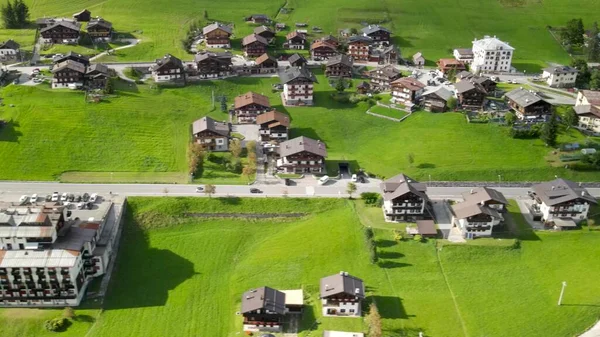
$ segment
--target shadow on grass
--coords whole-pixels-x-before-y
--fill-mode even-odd
[[[422,169],[432,169],[436,167],[436,165],[431,163],[422,163],[418,165],[417,164],[417,168]]]
[[[233,196],[228,196],[230,197],[221,197],[217,198],[222,204],[229,205],[239,205],[241,202],[241,198]]]
[[[95,321],[95,318],[89,315],[77,315],[72,318],[72,320],[77,322],[92,323],[96,322]]]
[[[391,240],[379,239],[381,240],[377,240],[375,243],[378,248],[389,247],[395,246],[398,243],[395,241]]]
[[[412,264],[397,262],[389,260],[384,260],[386,261],[382,261],[378,262],[378,266],[385,269],[390,269],[406,267],[412,266]]]
[[[311,330],[318,324],[314,310],[314,306],[310,305],[305,305],[307,306],[304,306],[303,312],[301,316],[300,323],[298,326],[298,332],[308,331]]]
[[[0,121],[0,141],[13,142],[18,142],[20,137],[22,136],[22,133],[16,129],[20,126],[19,123],[11,120],[3,124]]]
[[[315,130],[316,129],[310,128],[294,128],[290,129],[290,139],[292,139],[298,137],[303,136],[314,139],[319,140],[321,139]]]
[[[527,221],[524,216],[520,211],[515,211],[510,209],[506,214],[510,218],[505,220],[514,222],[514,227],[511,231],[512,235],[516,236],[519,240],[528,241],[539,241],[541,240]],[[510,228],[510,226],[507,227]]]
[[[377,255],[378,255],[378,257],[385,259],[390,259],[401,258],[405,256],[404,254],[398,252],[388,251],[379,251]]]
[[[197,275],[192,262],[166,249],[158,249],[150,247],[146,234],[132,216],[133,210],[128,206],[126,222],[123,231],[122,245],[120,249],[115,272],[112,276],[104,307],[105,310],[162,306],[166,304],[170,292],[185,281]]]
[[[390,296],[373,296],[372,300],[377,306],[382,318],[387,319],[407,319],[410,317],[417,317],[414,315],[408,315],[402,303],[402,299],[400,297]]]

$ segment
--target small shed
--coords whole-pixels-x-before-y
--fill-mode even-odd
[[[597,152],[597,150],[593,148],[585,148],[581,150],[581,153],[584,155],[588,155],[593,154]]]
[[[433,220],[417,220],[416,223],[416,227],[406,227],[407,234],[412,235],[420,235],[424,237],[437,237],[437,231],[436,226]]]
[[[423,56],[421,52],[417,52],[417,53],[413,55],[413,62],[415,66],[420,66],[418,67],[424,66],[425,62],[425,58]]]
[[[285,304],[286,312],[290,314],[301,314],[303,310],[304,302],[304,294],[302,289],[294,289],[292,290],[281,290],[285,295]]]
[[[559,218],[553,220],[554,225],[555,229],[563,230],[576,228],[578,226],[577,225],[574,220],[566,218]]]
[[[78,22],[89,22],[91,18],[91,13],[89,10],[85,9],[80,12],[73,14],[73,18]]]

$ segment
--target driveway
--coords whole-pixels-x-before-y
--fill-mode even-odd
[[[443,238],[448,238],[449,233],[452,228],[452,216],[450,212],[449,206],[446,200],[442,199],[438,199],[436,200],[432,200],[432,206],[435,219],[438,227],[443,234]]]
[[[259,129],[259,125],[249,124],[242,124],[238,125],[232,125],[232,132],[238,133],[242,135],[244,139],[242,142],[242,146],[245,147],[247,142],[253,140],[259,142],[260,138]]]

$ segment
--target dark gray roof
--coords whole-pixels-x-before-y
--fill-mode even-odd
[[[375,70],[370,71],[373,73],[377,73],[381,72],[380,76],[381,75],[386,76],[384,77],[391,78],[397,76],[401,74],[400,70],[391,65],[386,65],[375,69]]]
[[[342,64],[347,66],[351,68],[353,64],[351,60],[347,55],[343,54],[340,55],[337,55],[329,58],[327,62],[326,66],[331,66],[339,64]]]
[[[254,34],[260,34],[264,32],[269,32],[274,34],[273,30],[270,28],[266,26],[262,25],[263,26],[259,26],[254,29]]]
[[[305,67],[291,67],[287,69],[282,73],[281,72],[280,79],[281,83],[285,84],[292,81],[296,79],[303,79],[308,80],[314,83],[318,83],[317,79],[313,73]]]
[[[457,74],[456,75],[457,78],[462,79],[469,78],[473,77],[473,73],[470,72],[465,70],[466,71],[462,71]]]
[[[86,242],[91,242],[96,234],[98,229],[83,228],[75,227],[70,227],[64,236],[59,236],[56,241],[52,245],[52,249],[62,249],[69,250],[80,251]]]
[[[76,71],[80,73],[85,73],[86,71],[86,66],[83,64],[79,62],[69,59],[68,60],[58,63],[52,68],[52,73],[55,73],[66,68]]]
[[[97,26],[104,28],[111,29],[112,27],[112,23],[101,18],[97,19],[91,19],[87,26],[87,29]]]
[[[296,53],[294,54],[288,58],[288,61],[291,63],[289,64],[294,63],[300,60],[302,60],[302,61],[305,65],[307,62],[305,58],[297,53]]]
[[[207,130],[211,131],[224,136],[225,137],[229,136],[229,124],[222,122],[218,122],[213,119],[209,117],[204,117],[200,119],[193,122],[192,127],[192,131],[194,135],[200,132]]]
[[[59,58],[57,58],[53,59],[54,63],[59,63],[69,59],[72,59],[84,64],[89,64],[89,59],[87,56],[71,51],[68,52],[68,53]]]
[[[580,186],[575,182],[559,178],[552,181],[534,185],[532,188],[538,198],[547,205],[551,206],[566,202],[572,201],[577,199],[581,199],[597,205],[596,199],[592,196],[589,193],[585,188]]]
[[[578,73],[578,69],[568,66],[556,66],[552,67],[544,68],[543,71],[553,74],[563,74],[574,73]]]
[[[447,101],[453,96],[452,92],[443,87],[440,87],[436,88],[434,87],[429,90],[424,92],[421,97],[425,97],[431,95],[435,95],[446,101]]]
[[[288,140],[281,143],[279,149],[279,153],[281,157],[284,157],[305,151],[311,153],[324,157],[327,157],[327,151],[325,143],[324,143],[319,140],[315,140],[307,137],[302,136]]]
[[[109,69],[107,65],[103,64],[93,64],[89,66],[87,70],[87,73],[96,72],[107,74],[109,73]]]
[[[268,311],[283,315],[285,312],[285,293],[269,287],[260,287],[260,288],[249,290],[243,294],[241,304],[241,314],[259,310],[268,310]]]
[[[153,66],[153,70],[157,70],[159,69],[163,66],[170,63],[175,64],[178,68],[183,68],[183,62],[178,58],[170,54],[166,54],[164,57],[155,61],[156,64]]]
[[[232,28],[228,25],[223,24],[218,22],[215,22],[203,28],[203,34],[206,34],[214,30],[219,29],[220,29],[228,33],[228,34],[232,34]]]
[[[7,41],[0,43],[0,49],[9,49],[16,50],[20,48],[20,46],[18,43],[11,39],[7,40]]]
[[[486,91],[480,84],[476,82],[469,79],[464,79],[459,82],[454,84],[457,93],[462,93],[467,92],[471,90],[477,90],[485,93]]]
[[[50,24],[44,28],[40,29],[40,33],[50,30],[56,27],[60,26],[74,30],[79,31],[80,31],[81,24],[79,23],[68,21],[57,21],[55,22]]]
[[[369,35],[373,33],[381,30],[386,32],[391,33],[391,31],[386,28],[383,27],[378,25],[369,25],[369,26],[362,28],[361,31],[365,34]]]
[[[371,37],[360,35],[353,35],[355,36],[351,36],[348,40],[348,43],[357,42],[363,42],[370,43],[373,41]]]
[[[502,193],[494,189],[486,187],[481,187],[470,190],[472,191],[462,193],[463,199],[467,202],[478,203],[482,202],[493,201],[507,205],[508,201],[507,200]]]
[[[523,107],[527,107],[528,106],[544,100],[540,97],[533,93],[528,90],[521,88],[517,88],[505,94],[506,97],[519,105]]]
[[[403,174],[399,174],[395,176],[382,182],[380,185],[385,200],[392,200],[396,198],[404,195],[408,193],[412,193],[426,200],[428,199],[426,192],[427,186]]]
[[[194,62],[198,62],[211,58],[217,59],[217,60],[222,62],[231,63],[232,55],[230,52],[201,52],[203,53],[199,53],[194,56]]]
[[[325,277],[320,280],[320,298],[326,298],[333,295],[344,294],[362,299],[365,298],[365,288],[362,280],[356,277],[349,275],[348,273],[340,272],[340,273]]]

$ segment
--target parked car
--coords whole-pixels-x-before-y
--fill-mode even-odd
[[[90,197],[88,193],[84,193],[82,197],[82,198],[84,202],[88,202]]]
[[[353,174],[351,178],[352,183],[353,182],[357,182],[358,181],[358,177],[357,174]]]
[[[89,202],[91,203],[95,203],[98,197],[99,196],[95,193],[93,193],[90,197]]]
[[[78,195],[75,196],[75,201],[77,202],[81,202],[82,200],[82,196],[78,194]]]
[[[51,201],[55,202],[59,200],[59,193],[57,192],[53,192],[51,199]]]
[[[199,185],[196,189],[196,192],[203,192],[204,190],[204,188],[200,186]]]
[[[250,191],[250,193],[256,194],[261,193],[263,192],[259,189],[257,188],[251,188]]]
[[[329,176],[326,175],[322,177],[318,180],[318,184],[320,185],[323,185],[329,181]]]
[[[62,194],[60,200],[60,201],[64,202],[67,201],[68,197],[68,195],[66,192]]]
[[[24,195],[20,197],[19,201],[20,203],[24,203],[28,201],[29,200],[29,196],[25,195]]]
[[[87,201],[86,206],[90,211],[93,207],[95,205],[91,202],[88,202]]]
[[[74,194],[69,194],[68,197],[68,201],[72,202],[76,199],[75,198]]]
[[[292,184],[292,180],[288,178],[286,178],[285,181],[285,185],[287,186],[291,186]]]
[[[35,77],[34,79],[33,77],[33,82],[36,83],[42,83],[43,81],[43,79],[41,78]]]
[[[77,205],[77,209],[83,209],[85,207],[86,203],[82,202],[79,202]]]
[[[52,200],[52,196],[53,195],[50,194],[46,195],[45,200],[47,202],[51,202]]]
[[[32,194],[31,198],[30,199],[31,202],[37,202],[38,196],[37,194]]]

